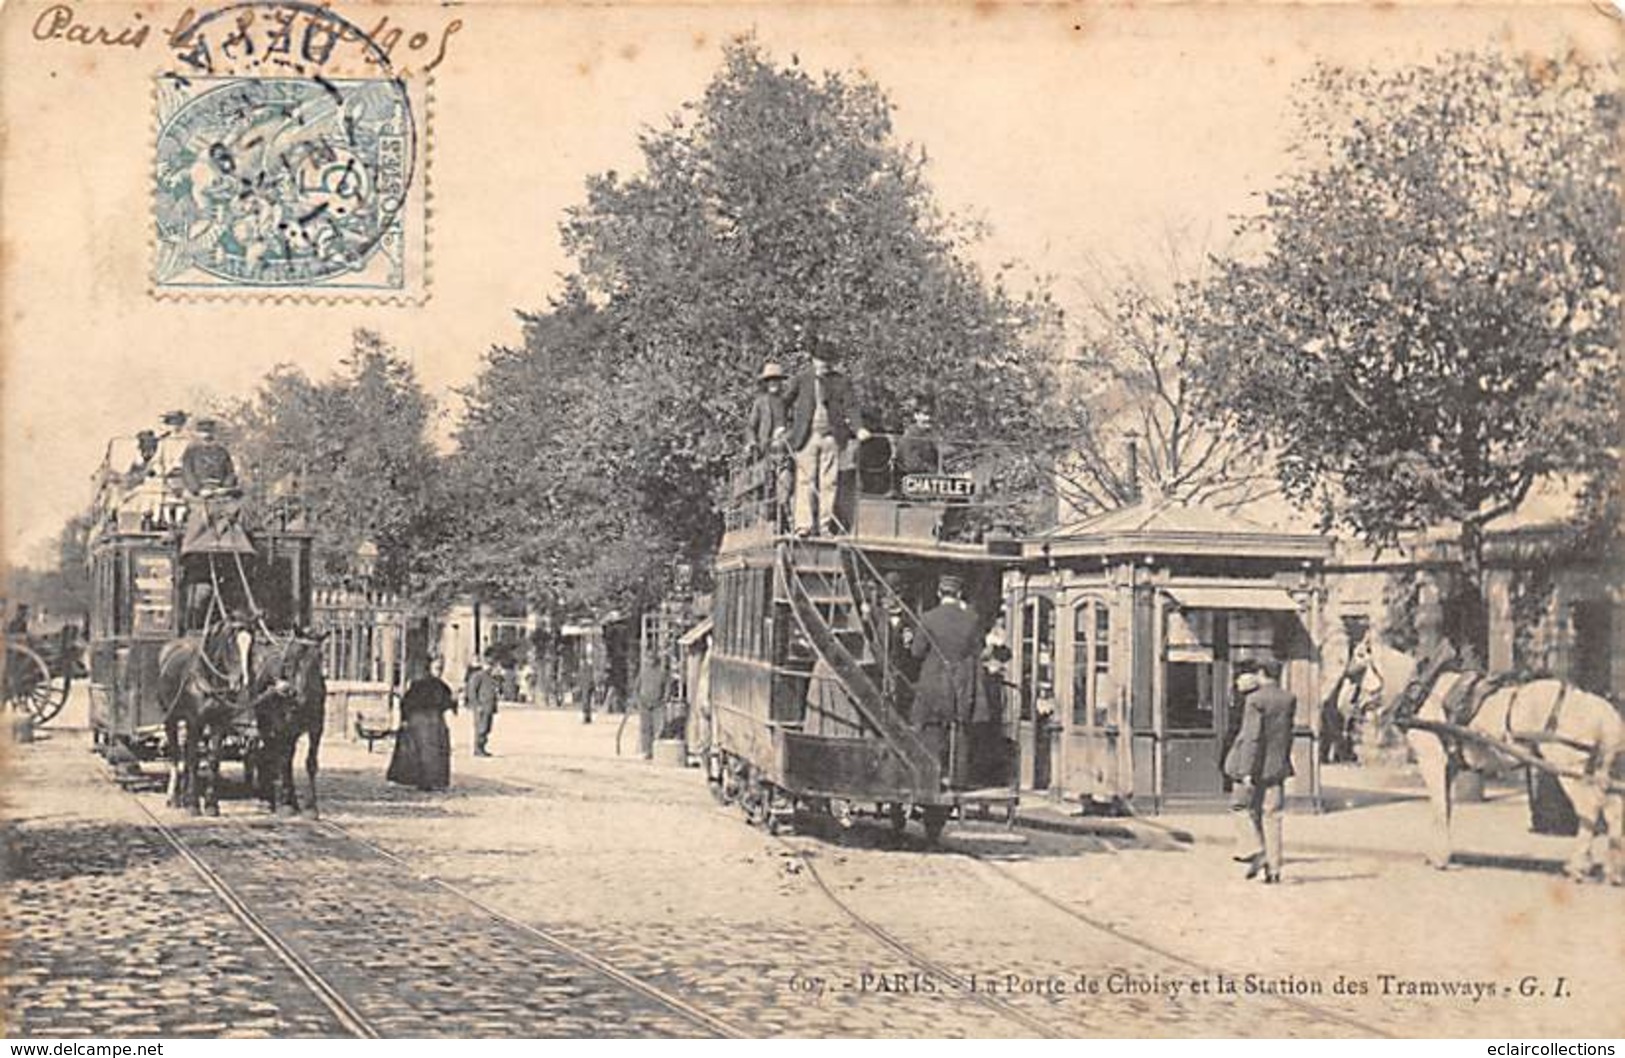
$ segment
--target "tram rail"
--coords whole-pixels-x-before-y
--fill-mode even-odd
[[[1211,976],[1227,971],[1181,954],[1165,946],[1145,939],[1084,912],[1015,874],[1006,867],[975,851],[955,849],[954,854],[972,861],[1035,900],[1090,929],[1189,969]],[[1384,1038],[1393,1038],[1393,1034],[1379,1027],[1333,1009],[1289,995],[1276,994],[1270,998],[1315,1017],[1331,1021],[1363,1033]]]
[[[389,863],[462,902],[524,942],[544,947],[553,955],[716,1037],[742,1039],[758,1035],[701,1009],[674,994],[611,963],[545,929],[517,919],[451,883],[425,873],[397,855],[332,821],[318,821],[313,824],[289,823],[295,826],[312,825],[377,859]],[[322,1004],[349,1035],[364,1039],[386,1038],[394,1034],[363,1013],[356,1002],[262,918],[239,891],[187,843],[180,830],[167,824],[135,791],[125,790],[154,830],[197,875],[225,908],[289,969],[298,982]],[[224,817],[208,825],[253,830],[245,820]]]
[[[662,1006],[720,1037],[734,1039],[754,1038],[754,1034],[702,1010],[677,996],[617,967],[547,930],[513,917],[438,876],[422,872],[401,857],[333,822],[323,820],[320,825],[349,841],[398,866],[463,901],[521,936],[545,946],[557,954],[591,970],[628,990]]]
[[[154,829],[215,895],[231,914],[286,966],[294,976],[333,1016],[350,1035],[362,1039],[378,1039],[385,1035],[353,1006],[340,990],[272,929],[266,925],[241,896],[210,866],[184,842],[174,828],[170,827],[133,791],[125,790]]]

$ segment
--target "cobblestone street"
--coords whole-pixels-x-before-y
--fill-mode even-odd
[[[698,774],[615,757],[615,716],[587,728],[573,714],[515,709],[500,716],[491,759],[472,760],[459,727],[452,791],[431,795],[384,784],[385,753],[337,740],[324,746],[323,821],[271,819],[246,799],[225,802],[221,820],[193,820],[164,806],[155,788],[136,795],[286,943],[383,1035],[571,1036],[704,1034],[719,1025],[751,1034],[796,1036],[1227,1035],[1617,1035],[1625,1024],[1606,983],[1625,951],[1595,928],[1618,912],[1619,890],[1573,886],[1545,873],[1499,868],[1434,873],[1407,857],[1355,852],[1290,855],[1287,886],[1245,884],[1222,846],[1155,838],[1156,829],[1100,827],[1097,833],[1054,833],[982,823],[951,826],[942,850],[929,849],[915,826],[900,839],[872,819],[848,831],[809,822],[798,835],[774,839],[713,802]],[[228,911],[91,755],[81,732],[59,728],[13,751],[6,901],[15,939],[6,987],[18,1035],[344,1035],[345,1027]],[[512,923],[501,922],[441,882],[717,1019],[709,1028],[563,956]],[[1440,994],[1439,984],[1481,981],[1468,995]],[[1289,819],[1290,842],[1317,822]]]

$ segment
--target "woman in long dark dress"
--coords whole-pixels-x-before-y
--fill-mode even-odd
[[[454,693],[440,677],[444,661],[437,657],[431,662],[431,672],[416,679],[409,686],[401,702],[401,720],[391,761],[386,776],[389,781],[426,790],[440,790],[449,787],[451,747],[445,712],[457,709]]]

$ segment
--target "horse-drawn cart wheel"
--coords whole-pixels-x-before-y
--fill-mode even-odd
[[[48,665],[34,650],[20,643],[7,642],[5,651],[3,679],[6,705],[13,709],[29,713],[37,724],[43,725],[60,713],[67,701],[71,676],[67,671],[59,676],[53,676]]]

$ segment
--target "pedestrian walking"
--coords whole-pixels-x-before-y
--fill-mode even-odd
[[[794,486],[793,527],[798,535],[836,534],[842,529],[837,514],[837,489],[841,462],[848,443],[854,436],[861,442],[871,436],[856,417],[856,402],[850,383],[832,361],[830,348],[822,343],[812,352],[810,366],[792,380],[784,396],[790,412],[789,448],[794,454]]]
[[[443,658],[435,657],[431,662],[429,671],[411,681],[401,703],[401,718],[390,763],[386,775],[388,781],[425,790],[442,790],[449,787],[451,750],[450,734],[445,715],[447,711],[456,712],[457,706],[453,692],[441,677],[444,666]]]
[[[963,774],[966,748],[962,736],[974,708],[982,642],[977,615],[962,598],[963,582],[958,576],[943,574],[938,585],[939,604],[920,618],[920,628],[911,648],[912,656],[922,662],[913,708],[913,718],[922,739],[942,764],[945,781],[954,774]],[[959,745],[954,745],[954,732],[960,733]]]
[[[465,686],[465,703],[473,714],[474,730],[474,757],[489,757],[488,743],[497,710],[498,684],[493,674],[476,659]]]
[[[575,691],[577,702],[581,710],[583,724],[591,724],[593,720],[593,712],[597,690],[596,675],[590,655],[583,659],[577,670]]]
[[[668,678],[668,671],[663,658],[645,658],[639,673],[635,694],[639,720],[639,740],[640,752],[644,760],[653,759],[653,746],[663,723],[663,708]]]
[[[1292,775],[1291,752],[1297,700],[1278,683],[1281,670],[1279,662],[1267,659],[1254,670],[1239,673],[1235,688],[1243,697],[1241,727],[1225,758],[1225,773],[1233,782],[1231,806],[1237,820],[1239,853],[1233,858],[1248,865],[1246,875],[1249,880],[1263,871],[1265,883],[1279,883],[1284,859],[1282,825],[1286,779]]]

